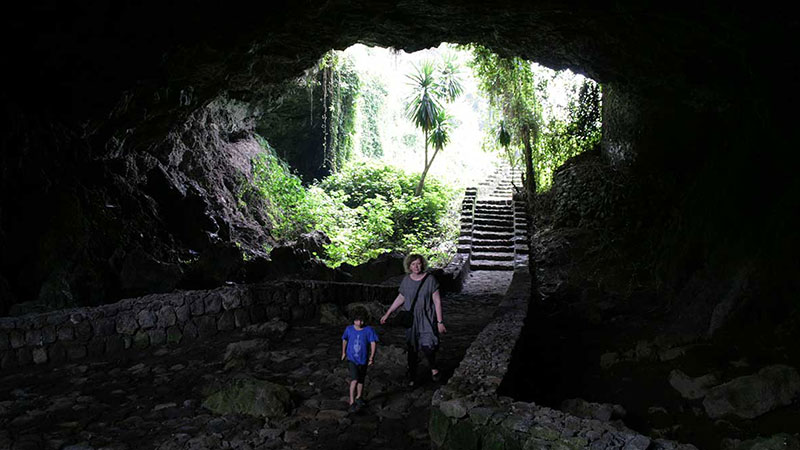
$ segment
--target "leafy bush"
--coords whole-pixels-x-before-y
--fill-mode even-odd
[[[264,138],[257,138],[265,151],[251,160],[251,167],[253,175],[253,185],[257,191],[266,201],[266,214],[272,224],[272,236],[277,239],[292,239],[307,231],[314,223],[313,211],[307,198],[306,190],[302,185],[299,177],[291,173],[287,165],[276,154]]]
[[[420,198],[413,194],[418,181],[416,175],[408,174],[395,167],[373,162],[357,162],[346,166],[343,170],[324,179],[318,186],[330,195],[338,197],[345,207],[352,209],[361,228],[344,230],[334,224],[321,224],[320,229],[332,238],[330,262],[335,265],[345,262],[357,264],[388,250],[415,251],[428,255],[435,262],[443,262],[452,252],[456,229],[452,203],[454,191],[437,180],[430,180]]]
[[[356,265],[387,251],[418,252],[429,256],[433,263],[444,263],[452,254],[457,230],[456,223],[458,218],[454,202],[454,191],[437,180],[429,180],[421,197],[414,196],[417,177],[393,167],[373,162],[350,163],[339,172],[306,189],[299,179],[275,153],[264,139],[258,138],[265,151],[252,160],[254,190],[263,198],[267,215],[273,225],[272,234],[276,239],[293,240],[303,233],[318,229],[327,234],[332,242],[327,246],[328,264],[335,267],[345,262]]]

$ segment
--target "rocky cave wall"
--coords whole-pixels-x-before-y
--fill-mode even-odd
[[[604,154],[645,180],[671,217],[680,219],[680,244],[673,263],[685,274],[687,264],[702,265],[710,258],[735,266],[751,254],[775,283],[783,283],[793,265],[780,264],[778,273],[768,271],[774,261],[785,264],[796,245],[797,182],[785,160],[790,147],[787,116],[778,115],[779,106],[796,102],[797,93],[781,88],[795,78],[792,51],[796,25],[781,10],[743,10],[720,2],[677,9],[618,2],[613,6],[580,7],[560,2],[372,2],[344,1],[247,5],[201,3],[88,5],[69,2],[34,1],[2,19],[4,55],[14,64],[2,89],[3,118],[0,190],[0,310],[7,311],[11,304],[38,299],[53,305],[106,303],[128,296],[167,291],[184,283],[192,261],[237,245],[252,254],[262,254],[270,225],[256,206],[239,207],[235,196],[248,171],[246,160],[258,150],[252,132],[260,104],[270,104],[272,85],[299,75],[330,48],[343,49],[356,42],[413,50],[448,42],[479,42],[507,55],[519,55],[556,68],[570,68],[595,78],[605,86]],[[207,256],[217,281],[225,279],[225,267],[213,267],[217,258]]]

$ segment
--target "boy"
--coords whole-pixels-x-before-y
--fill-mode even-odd
[[[355,308],[352,314],[353,324],[346,328],[342,336],[342,360],[348,359],[350,374],[349,400],[350,412],[355,412],[365,405],[361,398],[368,365],[373,365],[378,339],[377,333],[370,327],[365,325],[366,311],[362,308]],[[369,356],[367,356],[367,344],[369,344]]]

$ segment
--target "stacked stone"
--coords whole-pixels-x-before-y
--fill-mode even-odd
[[[515,229],[515,212],[512,187],[512,179],[517,173],[507,166],[500,166],[483,188],[475,203],[470,242],[471,246],[471,270],[515,270],[515,244],[517,237]]]
[[[462,203],[460,234],[458,241],[457,252],[469,254],[471,250],[473,225],[475,202],[477,194],[477,188],[473,187],[465,188],[465,194]]]
[[[627,428],[621,422],[580,417],[561,411],[525,402],[517,402],[510,398],[499,396],[497,390],[507,371],[513,349],[522,329],[530,296],[530,276],[527,271],[515,271],[511,284],[493,319],[471,344],[464,358],[446,385],[433,393],[429,432],[433,448],[485,449],[504,448],[542,449],[573,448],[649,450],[697,450],[694,446],[661,439],[654,440]]]
[[[81,308],[15,317],[0,318],[0,368],[5,369],[18,366],[49,363],[58,364],[91,356],[116,355],[123,351],[167,344],[178,344],[186,340],[209,337],[219,333],[266,321],[276,317],[288,322],[313,317],[320,303],[336,303],[342,305],[353,302],[377,301],[390,302],[396,295],[396,286],[386,286],[315,281],[285,281],[243,286],[231,286],[213,289],[149,295],[98,307]]]

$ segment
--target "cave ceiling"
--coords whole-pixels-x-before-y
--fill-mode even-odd
[[[253,92],[271,84],[300,74],[329,49],[343,49],[358,42],[413,51],[447,42],[479,42],[503,54],[523,56],[557,69],[568,68],[604,82],[628,82],[646,87],[688,86],[722,88],[735,86],[756,72],[794,65],[780,49],[790,44],[795,22],[779,11],[742,10],[727,4],[696,3],[686,7],[640,5],[637,1],[587,6],[563,2],[504,1],[500,2],[411,1],[357,1],[226,3],[208,2],[137,3],[29,2],[18,12],[3,19],[7,60],[15,62],[10,74],[14,81],[5,88],[7,99],[28,107],[52,109],[56,115],[79,121],[109,116],[138,91],[161,98],[167,95],[182,96],[184,104],[198,106],[222,92]]]

